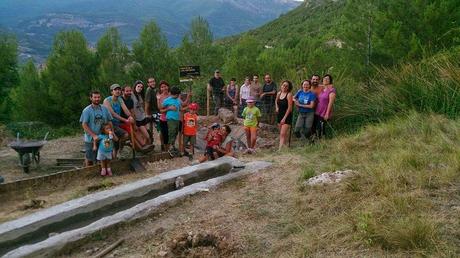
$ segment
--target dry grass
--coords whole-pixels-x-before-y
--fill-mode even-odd
[[[173,240],[187,232],[211,232],[217,235],[226,235],[228,249],[215,251],[189,250],[182,256],[211,257],[357,257],[459,256],[460,252],[460,221],[458,213],[460,209],[459,173],[460,169],[460,123],[438,116],[412,114],[406,118],[396,119],[384,125],[369,127],[356,135],[330,140],[318,145],[298,148],[286,153],[282,153],[266,150],[254,156],[243,156],[244,160],[262,159],[274,162],[273,167],[246,179],[226,185],[218,191],[189,198],[186,202],[143,220],[108,231],[105,239],[85,244],[73,251],[72,255],[84,256],[86,250],[107,245],[121,236],[127,237],[129,244],[121,248],[117,255],[156,257],[160,251],[168,252],[167,257],[174,257],[169,246]],[[358,171],[357,175],[338,185],[304,187],[299,181],[302,176],[345,168]]]

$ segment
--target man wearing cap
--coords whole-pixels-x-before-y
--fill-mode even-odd
[[[122,90],[120,84],[112,84],[110,87],[111,93],[112,95],[104,99],[103,104],[109,111],[112,117],[112,122],[114,131],[116,135],[119,139],[118,144],[116,141],[114,145],[113,157],[116,158],[119,148],[120,144],[127,140],[129,137],[128,133],[120,127],[124,123],[134,123],[134,120],[129,110],[126,106],[121,97]],[[129,118],[125,118],[120,115],[122,110]]]
[[[219,70],[215,70],[214,75],[214,77],[209,80],[208,85],[208,91],[212,91],[212,95],[214,104],[215,105],[214,114],[217,115],[218,113],[218,109],[222,107],[222,105],[224,93],[225,82],[224,81],[221,77],[220,72]]]

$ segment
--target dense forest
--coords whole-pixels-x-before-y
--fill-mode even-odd
[[[235,76],[240,84],[246,75],[268,73],[277,81],[284,79],[292,80],[296,86],[304,79],[315,73],[332,73],[338,92],[337,114],[334,125],[345,130],[352,130],[366,123],[382,120],[395,114],[414,109],[421,112],[436,112],[452,117],[460,116],[460,7],[458,0],[376,1],[352,0],[347,1],[313,0],[305,2],[294,10],[259,28],[236,36],[214,41],[208,22],[200,17],[194,18],[188,31],[178,48],[169,49],[167,40],[155,22],[151,21],[145,25],[136,41],[129,48],[121,39],[119,31],[115,28],[108,29],[99,40],[95,49],[89,49],[87,40],[80,31],[62,31],[55,36],[52,51],[45,64],[39,65],[31,60],[24,64],[18,64],[18,44],[14,35],[4,34],[0,35],[0,120],[4,125],[20,121],[40,121],[55,127],[76,126],[82,109],[88,102],[88,94],[91,89],[97,89],[108,95],[108,86],[113,83],[130,84],[137,79],[145,80],[149,75],[179,86],[178,69],[179,65],[201,65],[202,77],[193,83],[194,98],[203,104],[206,83],[215,68],[220,68],[226,81]]]

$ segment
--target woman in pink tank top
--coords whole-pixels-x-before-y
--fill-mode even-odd
[[[336,97],[336,90],[333,86],[333,80],[331,75],[327,74],[323,78],[323,88],[318,96],[318,102],[315,113],[315,121],[316,121],[315,125],[317,136],[320,138],[325,134],[326,122],[327,124],[332,116],[333,107]]]

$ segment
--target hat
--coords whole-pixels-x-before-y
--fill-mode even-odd
[[[249,99],[246,100],[246,103],[255,103],[256,101],[254,97],[251,96],[247,98]]]
[[[216,73],[220,73],[220,70],[216,69],[215,72]]]
[[[189,106],[189,109],[192,110],[198,110],[198,104],[194,102],[195,103],[191,103]]]
[[[121,86],[118,84],[112,84],[110,87],[110,89],[111,91],[116,89],[119,88],[121,89]]]
[[[220,124],[218,123],[213,123],[211,126],[212,129],[215,129],[220,128]]]

